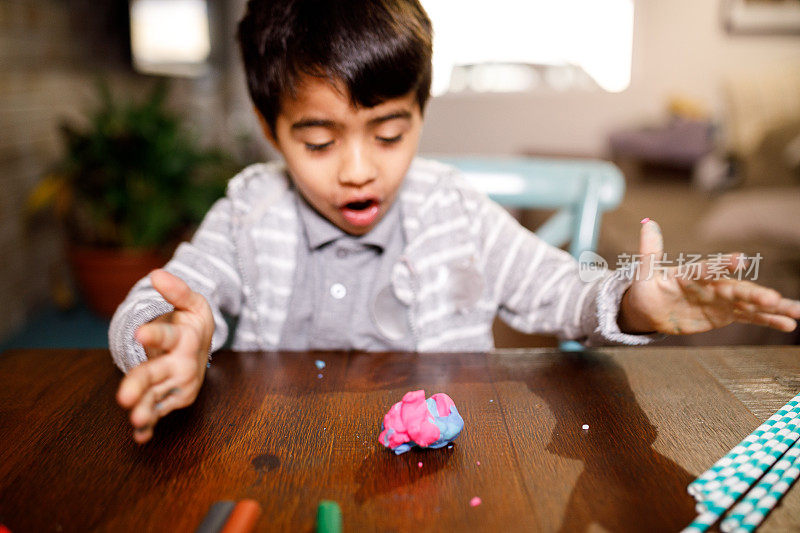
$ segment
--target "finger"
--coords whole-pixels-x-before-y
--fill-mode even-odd
[[[124,408],[131,408],[139,402],[146,391],[151,387],[163,381],[171,375],[171,365],[168,359],[154,359],[143,363],[133,368],[121,382],[117,392],[117,402]]]
[[[134,429],[135,434],[141,434],[154,427],[158,419],[158,416],[154,409],[155,401],[155,394],[152,388],[145,393],[140,402],[132,409],[129,419]]]
[[[195,292],[180,278],[162,269],[157,269],[152,272],[150,276],[153,287],[170,303],[178,310],[185,310],[199,312],[203,309],[203,305],[205,301],[202,296]]]
[[[134,428],[134,435],[143,437],[148,431],[152,431],[159,419],[173,410],[184,407],[192,402],[186,391],[191,387],[178,385],[176,379],[168,379],[163,382],[150,388],[131,412],[130,421]]]
[[[154,431],[154,427],[147,427],[134,429],[134,440],[139,444],[143,444],[148,441],[153,437]]]
[[[768,327],[785,332],[790,332],[794,330],[797,324],[795,320],[785,316],[762,312],[752,312],[742,311],[737,309],[735,313],[737,322],[754,324]]]
[[[162,385],[151,388],[131,413],[130,420],[134,430],[134,440],[139,443],[147,442],[153,436],[155,427],[159,420],[174,410],[188,405],[192,401],[187,401],[185,391],[187,389],[168,385],[170,387],[165,391],[166,386]]]
[[[175,325],[163,322],[150,322],[139,327],[135,334],[135,339],[145,346],[157,350],[169,351],[173,350],[180,340],[180,328],[176,327]]]
[[[791,317],[795,319],[800,319],[800,301],[788,299],[789,298],[782,298],[778,304],[775,308],[775,313],[780,314]]]
[[[142,444],[146,442],[152,438],[154,434],[154,426],[147,426],[139,428],[133,428],[132,434],[134,441],[140,444]]]
[[[167,382],[163,383],[156,387],[154,387],[154,393],[155,399],[157,404],[167,399],[167,398],[176,396],[182,392],[181,388],[176,382],[176,380],[168,380]]]
[[[143,346],[148,359],[154,359],[163,356],[166,352],[159,348],[154,348],[144,345]]]
[[[154,404],[154,409],[159,418],[162,418],[171,412],[178,409],[188,406],[191,402],[186,399],[186,395],[183,389],[173,388],[174,392],[172,394],[166,395],[159,401]]]
[[[163,417],[165,407],[181,401],[187,384],[180,384],[175,380],[168,380],[154,388],[155,403],[154,408],[159,415]]]
[[[800,319],[800,301],[784,298],[776,290],[746,281],[732,281],[727,289],[730,293],[730,297],[745,302],[753,304],[759,308],[754,310],[775,314],[782,315],[796,319]],[[722,292],[726,293],[726,288],[723,286]]]
[[[659,225],[653,220],[647,218],[642,220],[642,227],[640,231],[640,237],[639,252],[641,256],[641,264],[637,279],[641,280],[650,279],[653,277],[654,260],[662,257],[664,252],[663,237]]]
[[[735,301],[750,303],[756,305],[759,311],[774,313],[782,299],[780,293],[776,290],[747,281],[731,280],[727,283],[720,285],[720,291],[722,295]]]

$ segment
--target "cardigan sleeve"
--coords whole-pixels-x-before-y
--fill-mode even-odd
[[[232,203],[229,198],[222,198],[210,209],[191,241],[180,244],[164,269],[185,281],[193,291],[200,293],[209,303],[214,317],[215,329],[212,339],[211,352],[219,349],[224,343],[228,334],[228,327],[223,314],[236,315],[240,312],[242,297],[242,281],[237,264],[233,240]],[[155,289],[147,276],[136,283],[113,316],[109,330],[109,345],[115,364],[125,373],[148,358],[142,346],[134,337],[135,331],[142,325],[174,309]]]
[[[578,262],[568,253],[545,242],[521,225],[506,211],[488,198],[477,201],[478,233],[485,270],[484,274],[498,307],[498,315],[510,326],[523,332],[555,335],[560,339],[578,340],[586,345],[621,344],[636,345],[647,344],[664,336],[659,334],[636,335],[623,333],[618,327],[617,320],[622,296],[632,282],[630,272],[605,270],[599,278],[585,281],[580,278]]]

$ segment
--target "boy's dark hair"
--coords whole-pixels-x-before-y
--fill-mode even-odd
[[[432,30],[429,18],[417,0],[249,0],[245,14],[238,26],[238,37],[251,98],[273,133],[283,96],[294,96],[301,78],[305,76],[321,77],[334,82],[343,82],[354,106],[372,107],[386,100],[414,91],[421,112],[429,96],[431,80]]]

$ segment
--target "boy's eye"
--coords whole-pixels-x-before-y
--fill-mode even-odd
[[[386,144],[391,144],[399,142],[402,138],[404,134],[399,134],[399,135],[392,137],[388,137],[390,138],[378,136],[377,139],[380,142]]]
[[[320,144],[309,143],[305,143],[306,148],[310,151],[319,151],[323,150],[327,148],[333,144],[333,140],[328,142]]]

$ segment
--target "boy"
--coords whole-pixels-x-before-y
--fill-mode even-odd
[[[800,303],[783,299],[775,291],[737,280],[685,281],[672,274],[634,281],[610,274],[589,284],[579,281],[577,263],[565,252],[544,244],[495,204],[468,187],[452,168],[415,157],[431,80],[431,25],[418,0],[250,0],[238,32],[250,93],[265,134],[285,162],[253,165],[231,180],[226,197],[215,203],[190,243],[183,243],[165,268],[138,282],[114,316],[108,337],[115,362],[126,373],[116,399],[129,410],[137,443],[150,440],[156,420],[193,402],[201,386],[210,354],[222,345],[228,334],[222,312],[239,317],[232,347],[237,350],[352,349],[378,351],[480,351],[492,349],[491,325],[496,314],[522,331],[548,333],[589,343],[645,344],[657,333],[698,333],[739,319],[791,331],[800,315]],[[650,221],[643,226],[640,246],[645,269],[663,248],[657,225]]]

